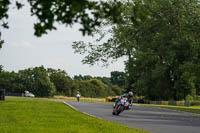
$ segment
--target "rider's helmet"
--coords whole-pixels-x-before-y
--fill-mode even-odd
[[[128,92],[128,96],[131,97],[133,97],[133,92],[129,91],[131,92]]]

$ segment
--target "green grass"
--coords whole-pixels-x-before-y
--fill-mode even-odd
[[[190,112],[191,113],[200,114],[200,106],[192,106],[188,107],[182,106],[177,106],[163,105],[148,104],[141,105],[143,104],[139,104],[142,106],[151,106],[165,108],[178,111]]]
[[[26,98],[6,97],[6,101],[0,101],[0,133],[123,133],[147,133],[144,131],[140,130],[127,127],[127,126],[103,120],[98,119],[84,114],[74,110],[63,103],[51,101],[47,99],[37,98]]]

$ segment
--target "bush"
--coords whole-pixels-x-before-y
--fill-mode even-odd
[[[176,101],[168,101],[168,105],[172,105],[176,106]]]
[[[194,97],[190,95],[187,95],[185,99],[187,101],[193,101],[194,99]]]
[[[168,105],[168,101],[162,101],[162,105]]]
[[[200,101],[200,96],[196,96],[195,99],[196,101]]]
[[[191,106],[200,106],[200,101],[192,101],[191,104]]]
[[[176,101],[176,105],[179,106],[185,106],[185,101]]]

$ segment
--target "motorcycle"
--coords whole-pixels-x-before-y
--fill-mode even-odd
[[[129,108],[129,104],[127,100],[127,98],[120,98],[122,99],[117,99],[114,105],[113,106],[113,110],[112,114],[114,115],[118,115],[124,111],[124,110],[128,110]]]

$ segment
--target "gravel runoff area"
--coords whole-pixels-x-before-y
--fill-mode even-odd
[[[124,111],[118,116],[116,116],[112,115],[112,104],[100,103],[75,102],[69,101],[65,101],[65,102],[81,112],[97,117],[103,119],[128,125],[129,126],[135,128],[137,128],[149,131],[153,133],[200,133],[200,115],[196,115],[194,114],[176,111],[172,111],[172,110],[154,107],[147,107],[134,105],[133,104],[132,109]]]

